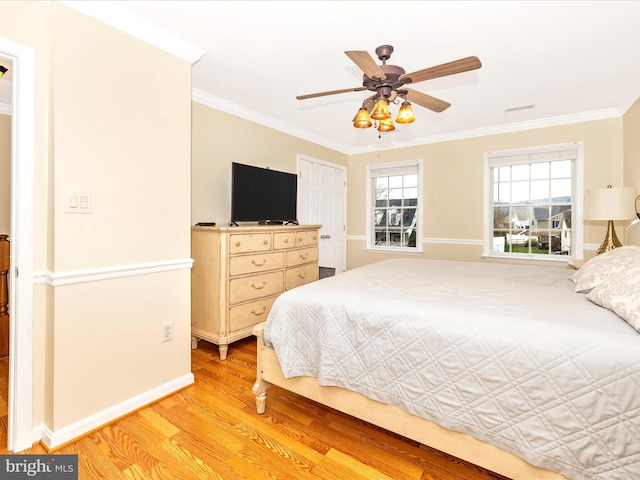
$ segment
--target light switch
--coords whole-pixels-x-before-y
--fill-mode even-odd
[[[89,192],[65,191],[64,213],[92,213],[92,194]]]

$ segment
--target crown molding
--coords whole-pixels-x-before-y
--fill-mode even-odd
[[[277,121],[272,118],[215,96],[196,88],[192,88],[192,100],[205,105],[311,142],[350,155],[363,153],[378,152],[382,150],[389,150],[464,139],[558,126],[605,119],[622,117],[621,113],[616,108],[611,108],[521,122],[505,124],[484,128],[474,129],[419,138],[412,142],[408,142],[387,148],[361,148],[349,149],[342,145],[329,142],[326,138],[319,137],[297,127]]]
[[[325,138],[313,134],[304,130],[283,122],[279,122],[275,119],[238,105],[216,96],[196,88],[192,88],[192,100],[196,102],[262,125],[313,143],[345,154],[349,153],[343,145],[330,142]]]
[[[371,149],[367,148],[350,150],[348,154],[368,153],[422,145],[436,143],[493,135],[496,135],[520,131],[551,127],[598,120],[621,117],[623,115],[615,108],[603,109],[547,118],[498,125],[484,128],[474,129],[419,138],[412,142],[404,143],[400,145],[397,144],[392,147]]]
[[[112,27],[117,29],[189,62],[193,65],[207,52],[173,34],[150,23],[107,1],[62,0],[61,3]]]

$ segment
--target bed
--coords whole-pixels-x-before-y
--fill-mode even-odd
[[[542,480],[640,479],[640,246],[626,246],[593,258],[577,271],[562,268],[414,259],[392,259],[354,269],[286,292],[276,300],[267,321],[254,329],[258,341],[257,378],[253,389],[259,414],[265,411],[268,386],[278,386],[513,479]]]

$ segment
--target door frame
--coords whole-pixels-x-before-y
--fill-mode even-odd
[[[9,303],[10,324],[9,357],[9,386],[7,446],[8,451],[17,452],[31,447],[33,442],[33,390],[32,386],[33,370],[33,336],[34,214],[34,190],[35,88],[35,57],[33,48],[0,37],[0,55],[12,61],[12,89],[11,152],[11,197],[10,230],[11,252],[9,279],[10,292]]]

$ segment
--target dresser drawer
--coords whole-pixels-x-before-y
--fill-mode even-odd
[[[319,248],[315,247],[293,250],[286,252],[286,259],[285,263],[287,267],[291,267],[303,264],[309,262],[314,262],[318,260],[318,249]]]
[[[277,232],[279,233],[274,233],[273,240],[274,249],[278,250],[281,249],[294,248],[295,244],[296,237],[295,232]]]
[[[318,232],[314,230],[308,231],[300,231],[295,233],[295,247],[299,247],[312,246],[317,245],[318,239]]]
[[[257,233],[255,234],[232,234],[229,238],[229,250],[230,254],[249,253],[267,251],[271,250],[271,233]]]
[[[232,333],[241,329],[254,326],[259,323],[266,321],[272,306],[277,296],[272,296],[252,302],[231,307],[229,313],[229,332]]]
[[[309,264],[289,269],[285,273],[285,288],[288,290],[304,284],[318,280],[319,269],[316,263]]]
[[[230,276],[234,276],[252,273],[264,272],[270,270],[281,269],[283,266],[283,252],[267,252],[262,254],[235,256],[229,258],[229,272]]]
[[[234,304],[277,294],[283,292],[283,275],[281,271],[274,272],[231,279],[229,283],[229,300],[230,304]]]

